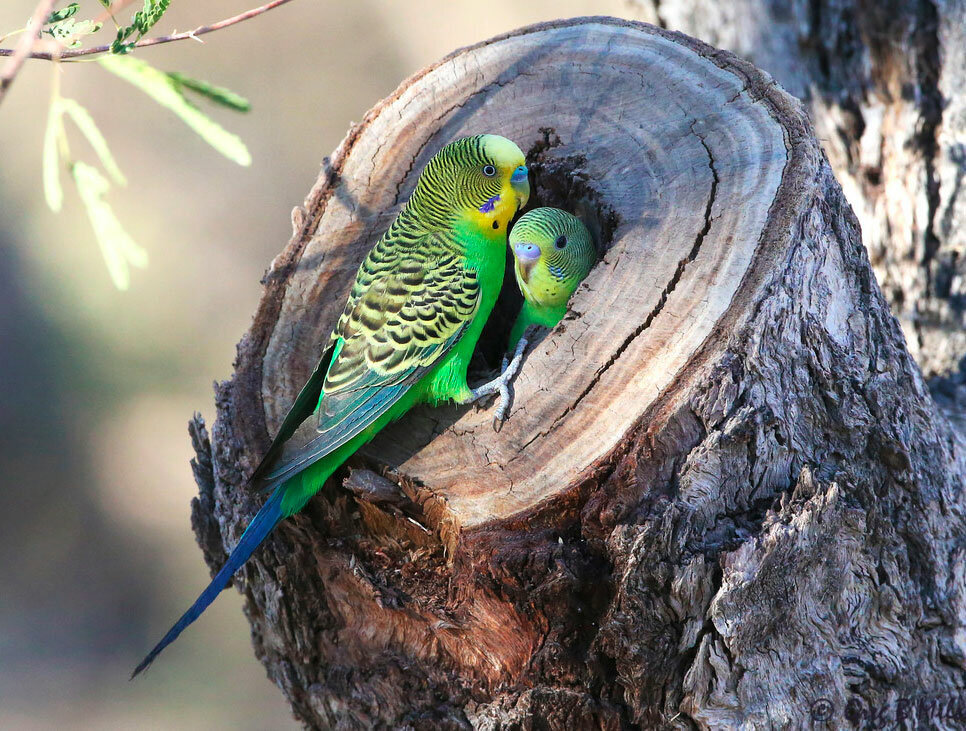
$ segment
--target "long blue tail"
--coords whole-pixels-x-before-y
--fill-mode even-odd
[[[149,666],[162,650],[175,640],[183,630],[196,620],[226,586],[233,575],[248,559],[282,518],[281,505],[285,484],[278,487],[252,520],[224,565],[208,586],[190,607],[134,670],[131,676],[132,679]]]

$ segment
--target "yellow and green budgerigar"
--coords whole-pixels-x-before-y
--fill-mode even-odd
[[[283,422],[269,450],[250,478],[272,491],[209,586],[135,669],[135,676],[205,610],[279,521],[299,511],[343,462],[384,427],[418,403],[469,402],[496,391],[506,394],[506,383],[519,365],[519,359],[497,379],[474,390],[467,385],[467,369],[475,346],[497,298],[503,279],[508,226],[513,216],[527,203],[530,190],[524,155],[515,143],[495,134],[462,138],[443,147],[427,164],[408,203],[363,261],[325,353]],[[308,443],[280,460],[283,446],[300,424],[315,413],[318,431]]]
[[[591,234],[582,221],[574,215],[560,209],[544,207],[532,210],[522,216],[513,227],[508,242],[514,258],[514,270],[517,283],[524,297],[524,303],[512,329],[509,342],[509,349],[518,348],[519,342],[528,328],[535,325],[553,328],[565,315],[569,299],[594,265],[597,254]]]

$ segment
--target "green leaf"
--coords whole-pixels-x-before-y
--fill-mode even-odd
[[[89,112],[77,102],[71,99],[61,98],[59,104],[63,112],[69,115],[72,120],[88,141],[94,150],[108,174],[120,185],[126,185],[126,180],[108,147],[105,139],[97,127]]]
[[[154,10],[151,16],[151,26],[160,20],[164,13],[168,8],[171,0],[157,0]]]
[[[61,109],[55,98],[51,103],[48,113],[47,125],[44,136],[42,161],[43,185],[46,203],[51,210],[56,213],[61,210],[63,202],[63,192],[60,180],[60,163],[58,145],[58,137],[62,132]]]
[[[103,26],[89,19],[78,22],[72,19],[66,19],[47,28],[41,32],[59,40],[64,43],[69,47],[73,48],[81,45],[80,39],[97,31]]]
[[[117,35],[111,46],[111,53],[119,55],[123,55],[129,52],[136,44],[161,18],[168,7],[171,0],[144,0],[144,5],[142,10],[136,12],[130,25],[118,29]],[[125,42],[136,33],[138,38],[131,42]]]
[[[139,59],[127,56],[108,55],[99,58],[98,62],[107,70],[135,86],[150,96],[160,105],[169,109],[177,115],[194,131],[219,152],[239,165],[246,166],[251,165],[251,156],[246,146],[239,137],[227,131],[186,100],[175,82],[166,74],[156,69]]]
[[[100,4],[106,9],[110,9],[112,2],[112,0],[99,0]]]
[[[237,111],[244,112],[250,111],[251,105],[250,100],[226,88],[213,85],[208,82],[183,75],[177,72],[168,72],[167,74],[175,83],[180,91],[181,87],[190,89],[208,98],[212,101]]]
[[[71,173],[81,199],[85,207],[113,283],[120,290],[127,290],[130,285],[130,267],[145,268],[149,260],[146,251],[137,245],[121,225],[109,204],[102,197],[109,189],[109,183],[96,168],[76,161],[71,167]]]
[[[124,43],[127,37],[132,34],[134,29],[131,27],[127,27],[118,29],[116,38],[112,43],[110,49],[111,53],[117,55],[122,55],[126,54],[134,47],[135,43]]]
[[[42,33],[57,39],[64,39],[70,36],[74,25],[74,20],[68,19],[51,25],[43,30]]]
[[[82,36],[92,34],[100,30],[103,24],[87,19],[85,20],[75,22],[71,34],[77,36]]]
[[[77,12],[79,8],[79,2],[72,2],[65,8],[53,11],[46,19],[45,24],[56,23],[69,18]]]

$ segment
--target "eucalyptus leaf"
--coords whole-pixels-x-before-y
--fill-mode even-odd
[[[177,83],[165,73],[156,69],[140,59],[122,55],[106,55],[97,60],[107,70],[142,90],[162,106],[174,112],[186,124],[216,150],[239,165],[246,166],[251,165],[251,156],[246,146],[238,136],[227,131],[186,100]]]
[[[71,167],[72,176],[89,218],[111,278],[118,290],[127,290],[130,285],[130,267],[145,268],[149,260],[146,251],[139,246],[122,227],[110,206],[103,198],[110,186],[108,181],[97,169],[82,162],[75,162]]]

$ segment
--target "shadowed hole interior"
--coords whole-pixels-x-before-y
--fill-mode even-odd
[[[584,221],[594,238],[599,262],[610,247],[619,219],[617,213],[603,201],[585,172],[586,159],[581,155],[566,155],[559,138],[551,128],[541,128],[542,138],[527,153],[527,164],[530,171],[531,195],[525,212],[541,207],[554,207],[573,213]],[[524,301],[515,281],[512,257],[507,249],[504,283],[500,295],[478,343],[471,366],[469,379],[471,384],[487,378],[499,369],[512,325]]]

